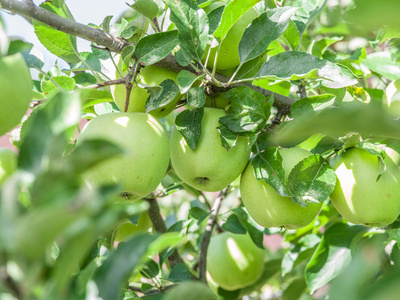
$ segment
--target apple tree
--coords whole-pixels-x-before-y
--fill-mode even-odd
[[[345,1],[311,0],[129,0],[122,16],[104,16],[103,23],[85,25],[75,19],[64,0],[52,0],[37,4],[30,0],[0,0],[0,135],[9,137],[13,148],[0,148],[0,300],[135,299],[314,299],[349,300],[398,299],[400,272],[400,91],[400,22],[397,15],[400,5],[397,0],[359,0]],[[20,15],[32,25],[40,43],[62,63],[46,68],[38,46],[7,34],[7,26],[1,17],[4,13]],[[77,45],[78,38],[90,41],[91,51],[81,51]]]

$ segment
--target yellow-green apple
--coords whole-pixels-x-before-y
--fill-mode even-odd
[[[8,148],[2,147],[4,148],[0,148],[0,185],[2,184],[4,180],[16,170],[17,164],[17,156],[15,152]]]
[[[220,234],[212,236],[209,245],[207,255],[207,269],[213,281],[225,290],[234,290],[242,288],[255,282],[261,275],[264,269],[264,251],[256,246],[248,234],[234,234],[230,232],[225,232]]]
[[[240,188],[242,201],[251,217],[260,225],[264,227],[284,227],[290,229],[295,229],[303,227],[307,225],[316,217],[320,210],[322,203],[311,203],[304,207],[296,203],[289,197],[280,196],[273,187],[268,184],[263,180],[257,180],[254,174],[254,170],[250,161],[241,177]],[[313,153],[298,147],[293,148],[282,149],[278,150],[282,158],[282,166],[285,171],[285,179],[287,182],[291,169],[302,160]]]
[[[165,80],[170,79],[176,82],[177,74],[176,72],[156,66],[150,66],[145,67],[140,70],[140,74],[137,79],[137,83],[142,83],[151,86],[158,86]],[[145,105],[150,95],[146,89],[138,86],[134,86],[131,91],[128,112],[145,112]],[[158,119],[165,117],[173,110],[182,96],[179,92],[178,94],[173,100],[173,101],[166,105],[150,112],[151,115]],[[126,98],[126,90],[125,85],[115,85],[112,89],[115,103],[121,111],[124,111]],[[120,70],[122,69],[122,61],[121,59],[118,65]],[[127,73],[127,71],[121,73],[124,77]],[[117,78],[119,78],[119,74],[117,73]]]
[[[384,160],[386,170],[377,181],[379,170],[378,157],[361,148],[354,147],[349,149],[332,159],[331,164],[337,175],[337,182],[334,190],[330,197],[333,204],[341,215],[350,222],[356,224],[362,224],[373,227],[379,227],[388,225],[395,221],[400,213],[400,170],[388,155]]]
[[[115,241],[120,242],[124,241],[128,239],[133,235],[137,233],[143,232],[147,232],[152,225],[152,223],[149,217],[147,212],[142,212],[140,216],[137,221],[137,224],[133,224],[130,220],[126,220],[116,228],[115,239],[114,238]]]
[[[221,109],[205,107],[204,114],[201,122],[202,130],[199,142],[195,150],[191,149],[179,131],[175,127],[172,131],[170,139],[171,159],[172,167],[180,179],[185,183],[199,190],[212,192],[221,190],[227,186],[239,176],[245,167],[249,158],[250,153],[250,149],[247,149],[248,143],[247,138],[240,137],[232,148],[228,151],[221,145],[220,134],[217,128],[219,125],[219,119],[227,114]]]
[[[77,144],[89,139],[105,139],[115,144],[123,149],[124,153],[116,157],[104,161],[86,171],[82,176],[85,182],[90,186],[112,184],[118,184],[122,186],[124,192],[131,194],[132,199],[138,199],[146,196],[152,192],[158,185],[164,176],[169,163],[169,142],[168,135],[163,127],[155,118],[148,114],[144,113],[110,113],[98,116],[85,125],[77,140]]]
[[[29,70],[21,54],[19,53],[0,58],[0,135],[3,135],[15,127],[19,123],[29,107],[32,96],[32,83]]]

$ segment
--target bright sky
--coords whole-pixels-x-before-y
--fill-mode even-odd
[[[125,10],[129,8],[125,3],[133,3],[132,0],[67,0],[65,1],[76,21],[85,24],[91,23],[99,25],[107,15],[113,15],[116,19]],[[8,36],[17,36],[28,42],[32,43],[38,47],[44,54],[46,64],[44,68],[46,70],[52,66],[57,58],[46,50],[37,39],[32,26],[23,18],[17,15],[12,15],[1,12],[0,13],[6,24],[6,28]],[[90,43],[82,40],[83,39],[78,39],[78,47],[79,51],[88,51]],[[43,1],[34,0],[34,3],[38,5]]]

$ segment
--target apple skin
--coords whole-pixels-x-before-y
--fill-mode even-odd
[[[29,70],[21,54],[18,53],[13,55],[2,57],[0,59],[0,135],[3,135],[18,125],[24,115],[28,109],[33,94],[32,89],[32,82]]]
[[[87,139],[99,138],[107,140],[112,142],[123,149],[125,153],[100,163],[86,171],[82,176],[84,180],[90,187],[99,185],[114,184],[119,184],[123,187],[123,191],[132,194],[132,199],[139,199],[148,195],[158,186],[165,174],[169,163],[169,142],[168,135],[163,127],[155,118],[148,114],[144,113],[109,113],[97,117],[88,122],[78,137],[77,144]]]
[[[207,256],[207,269],[213,281],[218,285],[228,291],[236,290],[254,283],[261,275],[264,269],[264,251],[256,246],[248,234],[234,234],[230,232],[224,232],[220,234],[212,236],[209,244]]]
[[[4,180],[16,170],[17,166],[17,158],[18,160],[16,153],[11,150],[11,149],[2,147],[4,148],[0,148],[0,186],[4,181]]]
[[[225,98],[226,92],[222,92],[212,96],[206,96],[204,107],[213,107],[221,109],[224,109],[229,103],[230,105],[230,100],[229,98]]]
[[[288,229],[296,229],[301,228],[307,225],[316,217],[320,210],[322,203],[311,203],[304,207],[296,203],[289,197],[283,197],[278,194],[273,187],[268,184],[263,180],[257,180],[254,174],[253,167],[249,161],[248,165],[242,175],[240,185],[241,198],[250,216],[260,225],[267,228],[272,227],[284,227]],[[293,167],[303,159],[313,154],[305,149],[294,147],[294,148],[280,149],[279,152],[282,157],[282,165],[285,171],[286,182]]]
[[[220,70],[224,70],[229,69],[236,67],[240,64],[239,51],[239,44],[242,37],[245,31],[248,26],[253,20],[259,16],[258,12],[254,8],[250,8],[244,15],[239,18],[229,30],[225,37],[222,41],[220,46],[217,60],[216,65],[216,69]],[[207,67],[213,68],[214,64],[215,57],[218,47],[218,46],[211,49],[207,64]],[[203,58],[204,63],[208,55],[209,45],[206,50],[205,54]]]
[[[331,166],[335,170],[337,177],[337,182],[334,190],[330,197],[333,204],[340,214],[348,221],[355,224],[361,224],[373,227],[380,227],[388,225],[395,221],[400,213],[400,171],[391,158],[387,156],[384,161],[386,165],[386,170],[382,175],[378,181],[376,181],[379,171],[378,158],[367,151],[363,149],[354,147],[347,150],[343,153],[334,157],[331,162]]]
[[[147,212],[142,212],[137,222],[137,224],[134,224],[130,221],[128,219],[116,228],[115,241],[120,242],[128,240],[130,237],[137,233],[143,232],[147,232],[151,227],[152,223],[149,216]]]
[[[170,79],[176,81],[177,73],[167,69],[151,65],[145,67],[140,70],[140,79],[137,83],[142,83],[151,86],[158,86],[165,80]],[[145,112],[145,104],[150,95],[145,88],[142,88],[138,86],[134,86],[131,90],[128,112]],[[112,89],[114,100],[119,109],[123,112],[125,107],[126,91],[125,85],[121,84],[119,85],[115,85]],[[165,106],[150,112],[151,115],[158,119],[163,118],[173,111],[176,105],[182,96],[180,92],[173,100],[172,102]],[[122,66],[122,60],[121,59],[119,65],[120,70]],[[126,75],[126,71],[121,75]],[[119,78],[118,73],[116,78]]]
[[[236,179],[242,172],[246,165],[250,155],[250,149],[247,149],[248,142],[246,138],[239,138],[235,146],[228,151],[221,145],[220,132],[215,128],[219,126],[219,118],[227,115],[223,110],[215,108],[209,108],[205,107],[201,124],[202,126],[202,133],[197,148],[193,151],[178,130],[174,127],[171,133],[170,141],[171,157],[172,166],[179,178],[185,183],[199,190],[213,192],[220,191]]]

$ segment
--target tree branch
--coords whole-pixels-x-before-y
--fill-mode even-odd
[[[120,53],[123,48],[131,44],[122,38],[115,37],[99,29],[93,28],[59,16],[35,5],[29,1],[5,0],[0,0],[1,7],[26,18],[32,18],[48,25],[60,31],[77,36],[97,44],[105,47],[109,50],[115,52]],[[290,107],[295,101],[295,99],[281,95],[253,85],[247,81],[230,85],[226,88],[221,88],[224,90],[240,86],[247,86],[258,92],[262,93],[266,97],[274,94],[274,106],[286,114],[290,111]],[[183,70],[188,70],[192,72],[197,73],[191,66],[183,67],[177,63],[173,55],[169,54],[166,58],[154,64],[154,65],[172,70],[176,72]],[[216,73],[215,77],[218,81],[227,83],[230,77]]]
[[[166,224],[165,224],[164,220],[161,215],[159,206],[156,199],[146,198],[146,199],[150,206],[148,210],[148,214],[152,222],[155,231],[159,233],[165,233],[167,230]],[[177,264],[180,263],[184,263],[177,250],[175,248],[174,251],[168,258],[168,259],[171,269]]]
[[[113,36],[99,29],[93,28],[83,24],[59,16],[43,8],[37,6],[31,1],[4,0],[0,0],[2,8],[27,18],[32,18],[65,33],[77,36],[103,46],[107,48],[111,51],[120,52],[126,46],[130,44],[125,39]]]
[[[202,238],[200,249],[199,268],[199,280],[203,282],[207,282],[206,279],[206,274],[207,266],[206,262],[207,258],[208,246],[210,242],[212,231],[216,223],[218,213],[222,203],[223,199],[226,197],[229,185],[225,190],[221,191],[219,195],[215,201],[213,205],[211,214],[208,220],[206,228]]]

